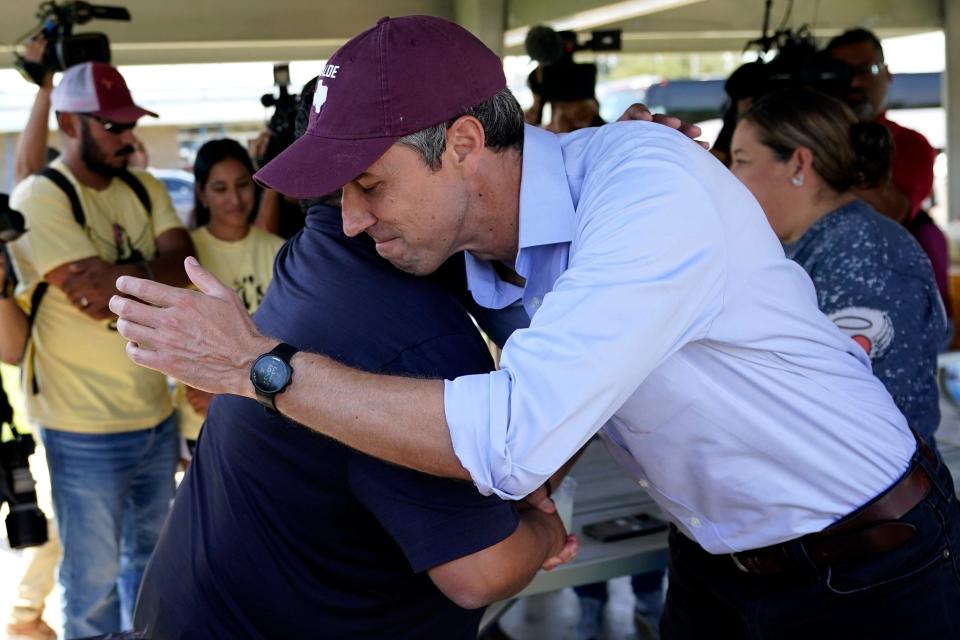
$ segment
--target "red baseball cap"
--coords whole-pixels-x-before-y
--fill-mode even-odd
[[[407,16],[398,18],[381,18],[375,26],[353,38],[335,52],[320,75],[306,133],[256,173],[255,179],[263,185],[295,198],[313,198],[333,192],[360,175],[400,138],[456,117],[493,96],[506,86],[502,63],[495,54],[467,30],[444,19],[428,16]]]
[[[63,73],[60,81],[51,94],[51,103],[54,111],[72,113],[88,113],[110,121],[121,123],[132,123],[146,115],[158,117],[156,113],[135,105],[125,81],[116,68],[104,62],[86,62],[68,68]]]

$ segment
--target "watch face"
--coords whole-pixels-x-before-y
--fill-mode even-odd
[[[280,391],[288,384],[290,377],[290,368],[280,357],[270,354],[259,357],[252,369],[251,379],[256,389],[264,393],[272,394]]]

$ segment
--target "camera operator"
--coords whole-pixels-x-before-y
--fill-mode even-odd
[[[163,186],[147,173],[127,171],[130,154],[134,151],[133,127],[142,115],[155,115],[135,105],[121,75],[107,63],[89,62],[68,68],[51,96],[61,133],[63,156],[42,172],[18,184],[10,203],[24,214],[29,232],[9,246],[20,277],[18,300],[30,300],[32,339],[23,361],[29,418],[37,424],[46,450],[53,486],[54,505],[64,552],[59,579],[64,588],[65,637],[84,637],[128,628],[141,575],[174,495],[173,473],[178,459],[176,427],[164,377],[129,365],[107,301],[116,292],[114,282],[120,274],[136,274],[178,286],[187,284],[181,261],[193,251]]]
[[[600,107],[595,95],[595,89],[597,69],[595,64],[571,63],[564,66],[564,73],[558,77],[554,74],[545,74],[542,97],[551,105],[551,121],[543,128],[554,133],[566,133],[589,127],[600,126],[606,123],[599,115]]]
[[[256,138],[250,142],[248,150],[256,168],[260,168],[289,146],[295,138],[294,133],[299,112],[300,96],[289,91],[290,80],[288,64],[274,64],[274,84],[279,88],[277,97],[270,93],[263,95],[261,99],[262,106],[274,108],[274,112],[269,121],[265,130]],[[292,199],[288,199],[271,189],[262,189],[254,225],[258,228],[286,239],[291,238],[305,226],[305,215],[299,204]]]
[[[872,32],[860,28],[850,30],[832,39],[825,50],[831,57],[850,66],[852,73],[850,87],[844,99],[861,121],[875,121],[885,126],[893,138],[895,150],[891,177],[876,189],[862,192],[861,196],[879,211],[903,224],[912,219],[932,190],[933,180],[933,164],[936,154],[929,142],[919,133],[888,120],[885,106],[888,90],[893,78],[885,63],[882,45]]]
[[[852,75],[849,89],[844,99],[861,121],[873,121],[883,125],[889,132],[895,145],[890,173],[887,178],[874,188],[857,191],[858,195],[878,211],[899,222],[909,229],[930,259],[941,296],[950,319],[947,344],[954,333],[948,283],[949,257],[947,238],[922,208],[923,203],[932,191],[936,152],[922,134],[892,121],[886,117],[886,101],[888,90],[893,78],[885,62],[882,46],[876,35],[866,29],[856,28],[847,31],[831,40],[826,48],[827,55],[850,66]]]
[[[299,205],[271,189],[265,187],[261,192],[254,222],[254,226],[268,233],[289,239],[305,226],[305,216]],[[256,167],[261,167],[268,161],[269,153],[268,149],[276,138],[269,127],[256,138],[249,143],[248,151]]]
[[[21,181],[44,166],[47,161],[48,122],[51,105],[51,93],[53,89],[53,71],[47,68],[38,82],[38,90],[26,126],[18,138],[15,151],[14,170],[14,179],[16,183]],[[43,33],[38,33],[26,43],[23,58],[28,61],[39,64],[43,58],[47,43]]]
[[[7,622],[7,636],[13,638],[27,638],[39,640],[56,640],[57,634],[43,619],[44,603],[54,585],[54,575],[61,556],[59,541],[49,505],[42,505],[47,517],[48,541],[41,546],[27,548],[27,565],[17,587],[16,599]],[[0,293],[0,361],[14,365],[19,364],[25,349],[28,332],[27,317],[14,300],[10,277],[13,268],[7,261],[5,251],[0,251],[0,279],[5,285]],[[46,491],[37,491],[41,496],[49,496],[49,480],[42,461],[38,459],[39,450],[31,459],[31,470],[38,483],[46,486]]]

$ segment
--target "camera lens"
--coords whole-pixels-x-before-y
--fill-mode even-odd
[[[36,504],[20,504],[13,505],[5,521],[9,541],[11,548],[18,549],[41,545],[47,542],[48,534],[46,517]]]

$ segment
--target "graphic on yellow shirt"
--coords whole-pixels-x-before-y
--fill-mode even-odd
[[[244,304],[247,310],[251,315],[257,309],[265,294],[266,286],[269,282],[269,273],[266,282],[259,280],[256,274],[249,273],[244,275],[234,278],[232,285]]]
[[[117,255],[116,264],[126,264],[138,262],[142,262],[144,257],[140,251],[136,249],[126,229],[119,224],[114,223],[112,228],[114,245]],[[147,228],[144,228],[143,233],[149,232]]]

